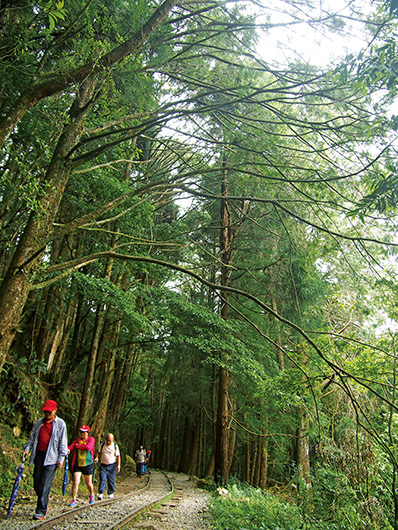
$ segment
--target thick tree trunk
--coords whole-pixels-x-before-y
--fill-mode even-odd
[[[312,485],[310,475],[310,462],[309,439],[308,431],[309,429],[309,417],[308,410],[304,407],[299,407],[300,423],[297,432],[297,465],[299,472],[299,474],[306,486],[308,491],[312,494]],[[308,364],[308,357],[304,351],[302,357],[302,365],[305,366]],[[306,378],[303,376],[304,382]]]
[[[92,425],[93,436],[99,440],[102,433],[103,433],[105,426],[112,382],[114,374],[116,354],[117,350],[114,346],[108,356],[102,370],[103,378],[99,395],[99,400],[97,401],[95,418]],[[116,344],[118,332],[120,329],[120,322],[116,322],[113,327],[112,334],[110,338],[110,343]]]
[[[54,301],[52,295],[54,288],[51,288],[42,293],[42,298],[39,303],[38,310],[37,308],[35,317],[39,322],[37,332],[33,335],[36,335],[35,344],[37,359],[42,362],[47,356],[51,341],[51,327],[50,322],[52,323],[53,320],[52,315],[52,309]]]
[[[62,376],[60,379],[57,390],[61,393],[64,388],[66,388],[71,374],[79,358],[80,346],[79,337],[85,334],[81,331],[84,330],[84,324],[86,320],[86,315],[84,311],[85,307],[85,303],[82,295],[79,295],[76,304],[76,312],[74,320],[73,331],[69,354],[66,360],[65,364],[62,368]]]
[[[233,464],[235,447],[236,443],[236,437],[237,433],[235,427],[231,427],[230,430],[229,444],[228,451],[228,476],[231,472],[231,469]]]
[[[110,409],[110,414],[115,425],[119,424],[122,409],[124,404],[127,385],[129,380],[135,369],[140,350],[138,346],[134,345],[127,351],[127,358],[124,360],[116,359],[116,377],[115,377],[112,389],[112,397]]]
[[[255,444],[254,449],[254,454],[252,460],[252,465],[250,477],[250,484],[256,486],[255,480],[255,476],[256,470],[258,463],[258,444]]]
[[[206,468],[205,471],[204,475],[205,477],[209,477],[213,475],[214,474],[215,460],[215,453],[213,450],[211,454]]]
[[[105,308],[100,303],[97,308],[97,309],[93,333],[88,359],[83,390],[78,418],[76,428],[83,424],[85,424],[88,420],[90,412],[90,404],[93,398],[95,370],[98,351],[106,316]]]
[[[259,486],[261,489],[265,489],[267,485],[268,471],[268,439],[266,436],[261,439],[260,444],[260,475]],[[269,427],[265,426],[263,432],[264,436],[268,434],[268,428]]]
[[[218,401],[216,423],[215,464],[215,470],[214,475],[215,483],[223,485],[227,483],[229,466],[228,462],[229,448],[228,402],[229,392],[229,373],[226,364],[226,359],[222,357],[218,377]],[[227,172],[225,164],[223,164],[222,173],[221,191],[220,220],[221,225],[220,236],[221,282],[221,286],[229,286],[230,282],[230,275],[231,247],[232,239],[230,218],[228,208],[228,189]],[[227,321],[229,317],[229,300],[227,292],[223,292],[221,306],[221,316]]]
[[[309,420],[307,412],[304,410],[299,411],[301,415],[301,419],[297,435],[297,464],[300,476],[306,485],[309,492],[313,491],[312,490],[312,485],[310,475],[310,467],[309,444],[308,427],[309,429]]]
[[[228,417],[228,401],[229,373],[226,367],[220,367],[218,380],[219,384],[216,429],[215,472],[214,476],[216,485],[225,485],[228,479],[228,468],[229,440]]]
[[[185,473],[187,472],[188,466],[190,448],[193,442],[193,427],[190,421],[188,413],[185,418],[182,435],[182,443],[180,453],[179,463],[177,469],[178,472]]]
[[[247,437],[246,448],[246,475],[245,479],[248,484],[250,484],[251,461],[251,445],[249,437]]]
[[[76,315],[76,301],[72,299],[69,302],[67,312],[64,318],[63,323],[63,331],[60,343],[57,351],[55,357],[53,365],[51,369],[50,378],[51,382],[53,383],[60,380],[61,376],[61,368],[64,361],[65,356],[70,335],[72,330],[74,326]]]
[[[38,207],[30,216],[0,287],[0,370],[4,364],[13,339],[29,292],[29,282],[42,255],[45,250],[52,232],[54,221],[69,177],[71,160],[70,154],[81,136],[83,127],[83,122],[95,89],[95,82],[94,78],[88,78],[83,84],[70,111],[71,117],[71,123],[66,126],[64,131],[60,138],[49,167],[43,181],[45,185],[45,192],[37,198]]]
[[[200,428],[200,423],[197,419],[193,427],[192,434],[192,443],[190,449],[189,456],[188,460],[187,473],[191,475],[198,475],[199,446]]]
[[[62,91],[70,89],[74,86],[90,77],[107,70],[124,58],[139,51],[142,46],[153,32],[162,22],[176,3],[175,0],[165,0],[156,10],[146,23],[141,26],[139,30],[132,38],[128,39],[102,57],[93,61],[90,61],[74,70],[58,75],[54,75],[49,79],[30,84],[11,107],[9,111],[0,120],[0,147],[3,147],[6,140],[15,127],[22,118],[38,101]]]
[[[166,461],[165,457],[166,451],[166,444],[167,442],[166,437],[167,413],[167,408],[165,404],[163,404],[161,417],[160,422],[158,426],[158,440],[156,455],[156,465],[163,469]]]

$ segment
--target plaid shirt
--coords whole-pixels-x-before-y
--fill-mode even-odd
[[[65,422],[60,418],[56,416],[53,423],[53,427],[51,436],[43,465],[46,466],[56,464],[58,461],[62,463],[67,455],[67,431]],[[32,450],[30,458],[30,464],[34,464],[34,462],[39,436],[39,432],[43,424],[43,417],[34,424],[29,440],[23,449],[26,451]]]

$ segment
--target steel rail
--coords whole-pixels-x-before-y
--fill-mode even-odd
[[[86,505],[79,507],[71,509],[59,515],[50,518],[43,521],[37,521],[35,525],[30,526],[27,530],[34,530],[38,528],[44,529],[47,528],[52,528],[56,524],[65,520],[70,519],[78,513],[88,510],[95,506],[105,506],[109,504],[117,503],[124,500],[128,498],[139,494],[147,490],[151,486],[152,482],[152,477],[149,473],[149,479],[146,485],[142,488],[126,494],[117,497],[113,499],[98,501],[93,505],[89,506]]]
[[[170,479],[167,474],[161,471],[167,480],[170,487],[170,492],[160,497],[156,500],[147,504],[140,508],[134,510],[122,519],[118,521],[111,526],[106,529],[108,530],[119,530],[123,528],[133,519],[135,518],[142,512],[161,501],[170,495],[174,493],[174,488],[172,483]]]

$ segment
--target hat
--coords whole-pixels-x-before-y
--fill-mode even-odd
[[[78,429],[82,432],[87,432],[89,433],[91,429],[90,428],[88,425],[84,425]]]
[[[47,411],[51,412],[57,409],[57,404],[55,401],[51,400],[47,400],[44,404],[42,408],[43,411]]]

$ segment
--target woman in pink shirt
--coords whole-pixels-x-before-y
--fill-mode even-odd
[[[94,467],[94,463],[95,439],[89,435],[91,429],[88,425],[84,425],[79,429],[80,433],[80,439],[74,440],[68,448],[68,454],[73,450],[73,454],[71,467],[73,475],[72,500],[69,505],[71,507],[75,507],[77,503],[76,499],[81,476],[83,475],[88,490],[90,495],[89,504],[94,504],[94,492],[92,478]]]

